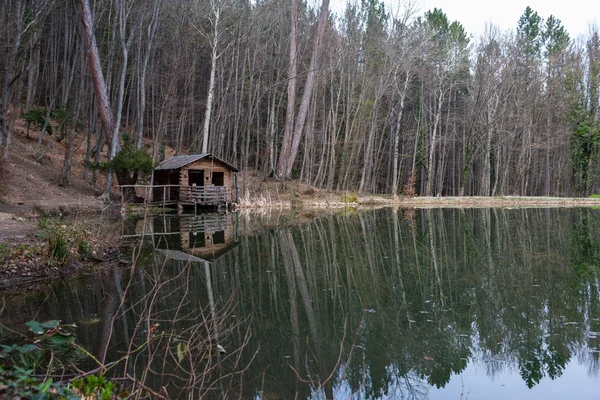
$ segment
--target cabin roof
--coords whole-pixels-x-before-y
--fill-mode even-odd
[[[199,154],[176,156],[172,157],[165,160],[160,163],[154,170],[169,170],[178,169],[189,164],[207,157],[215,160],[225,165],[230,168],[234,172],[239,172],[239,169],[238,169],[229,163],[219,158],[208,153]]]

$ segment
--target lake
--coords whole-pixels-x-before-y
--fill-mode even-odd
[[[1,322],[14,327],[32,319],[54,319],[77,324],[77,340],[101,361],[115,363],[110,373],[119,377],[132,376],[147,387],[173,398],[232,397],[275,399],[342,398],[445,399],[600,399],[600,210],[577,208],[482,209],[386,209],[367,211],[344,211],[331,216],[308,212],[276,216],[245,214],[183,216],[165,215],[126,221],[121,232],[125,250],[120,266],[72,281],[55,283],[47,292],[6,300]]]

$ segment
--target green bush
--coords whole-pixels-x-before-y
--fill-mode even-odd
[[[0,367],[0,397],[10,399],[49,399],[74,400],[82,398],[65,384],[60,382],[55,382],[50,378],[43,380],[38,377],[33,375],[34,371],[30,369],[26,369],[19,367],[8,369]]]
[[[31,124],[33,124],[41,130],[43,128],[46,121],[46,110],[42,108],[33,108],[25,112],[21,113],[21,118],[24,119],[27,124],[27,132]],[[52,136],[52,125],[48,122],[45,130]]]
[[[144,174],[148,174],[152,173],[154,167],[152,157],[144,149],[136,151],[132,136],[128,132],[122,135],[122,149],[117,153],[113,159],[107,162],[95,163],[90,164],[91,167],[105,171],[112,169],[115,173],[128,174],[135,173]]]
[[[8,246],[9,245],[3,244],[5,243],[0,243],[0,261],[4,261],[10,254],[10,250]]]

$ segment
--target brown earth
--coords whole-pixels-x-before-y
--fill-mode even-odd
[[[12,214],[0,212],[0,243],[14,244],[25,241],[32,237],[35,230],[35,226],[32,222],[27,220],[22,217],[17,217]]]
[[[60,266],[53,265],[47,258],[47,244],[41,236],[41,232],[37,225],[41,216],[68,217],[70,221],[76,220],[78,215],[93,215],[101,212],[106,206],[100,198],[106,181],[105,176],[98,174],[96,188],[83,178],[86,138],[80,133],[75,139],[70,185],[59,187],[58,182],[64,159],[66,139],[61,142],[56,141],[54,136],[46,136],[42,147],[49,145],[48,152],[38,161],[34,158],[33,153],[40,133],[32,128],[27,135],[25,123],[17,119],[14,129],[10,157],[0,165],[0,291],[15,289],[20,291],[24,287],[34,288],[49,280],[67,276],[82,269],[84,265],[75,259]],[[114,252],[114,245],[107,245],[104,238],[93,235],[87,238],[96,255],[89,263],[98,263],[106,260],[106,252]]]
[[[101,194],[106,178],[99,173],[96,188],[83,179],[86,138],[79,133],[75,139],[70,186],[57,186],[64,159],[66,139],[58,143],[54,136],[46,136],[42,148],[50,145],[45,155],[38,162],[34,157],[33,153],[40,133],[32,127],[27,135],[25,123],[17,119],[14,129],[10,157],[3,162],[2,191],[0,195],[0,212],[12,214],[0,218],[0,241],[21,239],[22,234],[31,233],[32,227],[27,221],[33,221],[42,213],[58,214],[71,212],[75,210],[88,211],[100,211],[102,207]]]
[[[13,207],[17,210],[22,209],[30,211],[36,208],[51,209],[79,207],[95,209],[100,209],[102,203],[98,198],[102,193],[103,186],[106,181],[104,175],[98,174],[96,188],[83,179],[84,163],[86,148],[86,139],[83,134],[78,134],[75,139],[70,185],[62,187],[57,185],[64,161],[66,138],[60,142],[55,140],[56,133],[52,136],[47,136],[43,143],[42,148],[49,144],[49,148],[45,155],[37,162],[33,154],[40,133],[31,128],[29,134],[26,133],[26,127],[23,121],[17,120],[13,134],[13,139],[10,157],[6,162],[8,169],[6,179],[8,184],[6,192],[0,199],[5,207]]]

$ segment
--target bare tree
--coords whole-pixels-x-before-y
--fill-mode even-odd
[[[79,0],[82,25],[82,34],[85,45],[85,51],[87,52],[88,62],[96,96],[96,100],[98,104],[98,110],[104,131],[108,134],[114,132],[114,123],[111,106],[108,97],[108,91],[102,70],[100,58],[93,29],[93,20],[89,0]],[[111,141],[114,137],[110,136]],[[115,146],[111,144],[111,148]]]
[[[307,114],[315,84],[318,70],[319,58],[328,17],[329,13],[329,0],[323,0],[322,2],[316,34],[314,41],[311,59],[300,107],[296,118],[290,145],[289,152],[283,144],[278,162],[276,175],[280,178],[287,179],[291,176],[292,169],[298,153],[298,150],[304,129]],[[292,55],[292,50],[290,50],[290,56],[295,61],[296,54]],[[288,96],[288,107],[292,101]],[[286,143],[286,138],[284,135],[284,143]],[[291,13],[293,18],[294,12]],[[297,1],[293,0],[293,4]],[[293,60],[290,60],[291,65]]]

